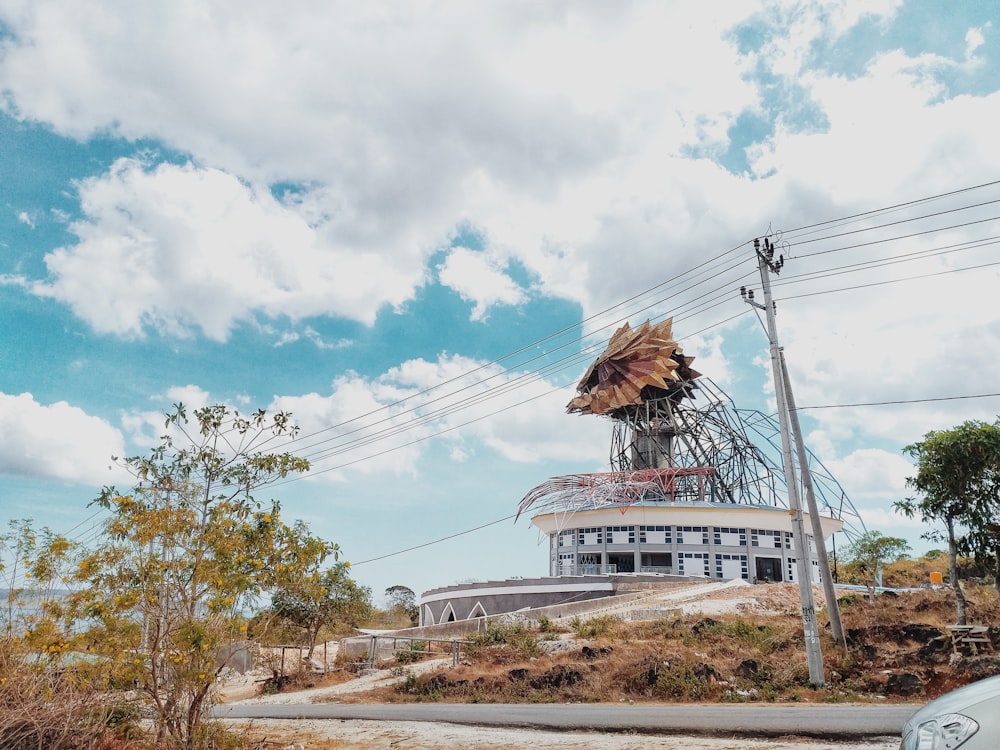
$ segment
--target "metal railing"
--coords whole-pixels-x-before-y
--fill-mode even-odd
[[[402,653],[405,657],[444,656],[451,656],[453,668],[458,665],[462,646],[469,646],[469,641],[458,639],[439,639],[415,636],[371,635],[367,662],[363,663],[366,669],[373,669],[376,663],[384,658],[399,658]]]

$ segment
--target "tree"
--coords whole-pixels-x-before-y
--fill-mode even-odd
[[[419,624],[419,609],[416,603],[416,595],[410,588],[402,585],[393,585],[384,590],[388,612],[392,615],[402,614],[406,616],[414,627]]]
[[[271,609],[274,614],[305,630],[308,646],[307,658],[312,656],[321,629],[333,623],[343,623],[354,629],[370,617],[372,609],[370,588],[358,585],[350,576],[348,563],[341,563],[322,571],[313,571],[294,580],[287,579],[272,595]]]
[[[907,484],[920,494],[895,503],[895,507],[910,517],[919,515],[925,522],[937,521],[943,523],[948,547],[950,581],[955,594],[957,623],[966,625],[966,601],[958,578],[957,559],[960,552],[966,551],[993,561],[996,585],[1000,588],[1000,540],[996,524],[1000,510],[1000,420],[992,424],[969,420],[950,430],[928,432],[921,441],[908,446],[903,450],[917,461],[917,475],[907,479]],[[927,538],[940,538],[933,531]]]
[[[122,463],[138,481],[129,494],[107,486],[94,502],[110,512],[101,544],[80,562],[76,577],[88,586],[74,598],[77,614],[86,622],[85,637],[92,651],[102,655],[119,685],[134,685],[151,708],[157,743],[169,738],[174,745],[190,749],[199,745],[205,718],[214,698],[213,684],[246,631],[242,612],[282,579],[304,572],[338,549],[310,535],[304,525],[287,526],[281,522],[278,502],[260,503],[253,494],[272,481],[308,469],[308,462],[287,452],[271,453],[265,448],[296,434],[287,414],[279,413],[270,418],[261,410],[247,417],[220,405],[197,410],[190,422],[183,406],[178,404],[166,417],[167,434],[149,456],[123,459]]]
[[[883,563],[900,560],[905,557],[910,548],[909,544],[902,538],[884,536],[880,532],[872,530],[866,532],[853,542],[849,546],[845,552],[849,562],[856,568],[861,578],[869,588],[869,596],[874,597],[876,588],[881,584],[881,571]]]
[[[42,747],[54,750],[99,746],[108,731],[106,724],[106,681],[93,679],[94,673],[79,664],[72,670],[59,669],[80,649],[81,637],[73,628],[66,606],[71,589],[78,545],[46,529],[36,530],[29,519],[9,522],[9,532],[0,534],[0,589],[5,599],[0,621],[0,747]]]

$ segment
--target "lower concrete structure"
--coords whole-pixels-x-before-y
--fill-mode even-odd
[[[489,618],[498,615],[628,594],[663,583],[685,581],[684,577],[659,575],[580,575],[466,583],[424,591],[420,599],[420,626],[427,626],[478,618]]]
[[[555,512],[536,514],[530,521],[549,537],[549,577],[466,583],[425,591],[420,598],[420,623],[422,627],[631,593],[643,587],[674,581],[705,579],[741,579],[751,582],[795,581],[798,555],[792,537],[792,517],[786,508],[725,503],[636,503],[626,508],[606,507],[563,513]],[[821,583],[820,566],[812,536],[807,537],[813,582]],[[841,520],[821,515],[821,527],[826,537],[842,529]],[[806,529],[812,526],[806,513]]]

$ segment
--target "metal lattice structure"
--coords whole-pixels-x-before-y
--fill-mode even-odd
[[[633,504],[712,503],[787,508],[787,490],[777,420],[754,410],[737,410],[730,398],[709,379],[690,369],[690,357],[684,357],[669,336],[670,321],[655,327],[645,326],[635,331],[624,325],[578,386],[581,395],[570,402],[567,411],[609,416],[614,422],[610,458],[611,472],[555,477],[532,489],[521,501],[518,512],[556,513],[565,516],[576,511],[615,506],[624,511]],[[813,453],[806,451],[819,512],[842,521],[844,533],[852,540],[864,532],[864,524],[840,484]],[[651,356],[657,363],[646,363]]]

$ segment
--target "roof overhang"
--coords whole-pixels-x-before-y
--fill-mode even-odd
[[[531,523],[547,534],[553,534],[567,528],[632,525],[710,526],[717,527],[753,528],[792,532],[793,511],[769,506],[745,505],[725,503],[675,503],[654,505],[634,504],[623,510],[617,507],[606,507],[568,512],[540,513],[531,517]],[[842,530],[843,522],[835,518],[819,515],[820,523],[826,538]],[[811,534],[811,521],[808,513],[803,513],[807,534]]]

